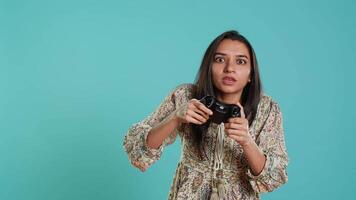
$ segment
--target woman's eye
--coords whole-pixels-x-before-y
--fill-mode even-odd
[[[215,61],[221,63],[219,62],[224,62],[224,59],[221,57],[217,57],[216,56]]]
[[[236,63],[239,64],[246,64],[246,61],[242,59],[237,59]]]

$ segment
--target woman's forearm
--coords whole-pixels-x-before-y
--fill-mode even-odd
[[[266,158],[264,154],[259,148],[255,142],[251,142],[243,148],[245,156],[252,171],[253,176],[254,175],[257,175],[261,173],[264,167],[266,160]]]
[[[160,123],[155,127],[153,127],[149,132],[146,141],[147,144],[150,148],[157,149],[161,146],[164,140],[172,133],[174,129],[178,127],[180,123],[178,118],[176,116],[176,111],[175,111],[172,113],[167,117]]]

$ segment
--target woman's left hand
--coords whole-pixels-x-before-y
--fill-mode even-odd
[[[241,117],[231,118],[229,119],[227,123],[224,123],[225,128],[225,132],[227,136],[231,138],[237,142],[243,147],[248,146],[248,145],[253,143],[254,142],[251,136],[248,132],[249,128],[248,121],[245,117],[245,114],[243,108],[239,102],[237,105],[241,108],[240,109]]]

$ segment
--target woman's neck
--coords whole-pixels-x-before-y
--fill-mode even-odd
[[[229,94],[219,94],[217,95],[217,99],[222,102],[228,104],[234,104],[236,105],[239,101],[240,103],[241,93],[231,93]]]

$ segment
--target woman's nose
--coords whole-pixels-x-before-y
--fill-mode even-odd
[[[226,72],[234,72],[233,65],[233,64],[230,58],[228,61],[229,62],[226,62],[224,70]]]

